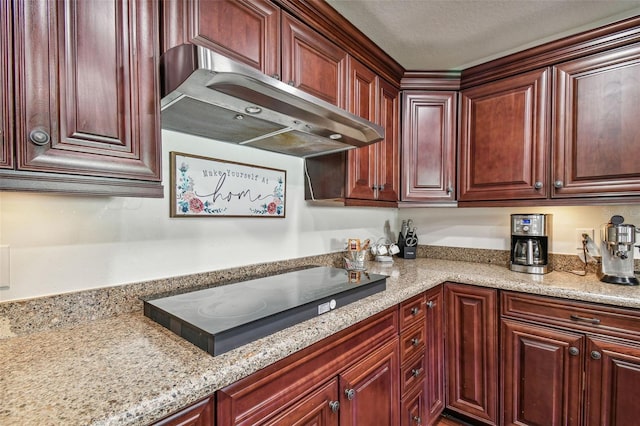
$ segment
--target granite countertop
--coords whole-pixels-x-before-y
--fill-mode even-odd
[[[25,425],[145,425],[176,411],[251,373],[444,281],[450,281],[634,308],[640,308],[640,288],[618,286],[601,283],[593,273],[583,277],[564,272],[553,272],[543,276],[515,273],[502,266],[429,259],[400,260],[391,265],[371,263],[369,271],[388,275],[387,290],[286,329],[226,353],[213,357],[143,316],[142,312],[125,314],[64,328],[0,340],[0,424]]]

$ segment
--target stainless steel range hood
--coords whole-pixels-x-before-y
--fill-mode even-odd
[[[383,128],[278,80],[267,76],[252,67],[233,61],[208,49],[191,45],[181,45],[168,50],[161,58],[162,98],[161,103],[163,128],[213,139],[301,157],[312,157],[369,145],[384,138]]]

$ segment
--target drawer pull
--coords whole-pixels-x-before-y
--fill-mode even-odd
[[[572,320],[577,321],[587,322],[591,324],[597,325],[601,322],[599,319],[595,318],[590,318],[579,316],[580,315],[571,314],[570,317]]]
[[[600,360],[602,356],[600,352],[596,351],[592,351],[590,354],[591,358],[595,360]]]
[[[339,401],[330,401],[329,404],[329,406],[332,412],[337,413],[339,410],[340,405]]]
[[[570,347],[569,350],[569,354],[573,356],[579,355],[580,352],[578,348],[576,347]]]
[[[431,301],[428,301],[426,304],[427,307],[431,309],[431,308],[435,307],[435,302]]]
[[[422,424],[421,419],[419,416],[413,416],[412,420],[417,424],[420,425]]]
[[[414,338],[411,340],[411,344],[415,347],[417,347],[420,343],[420,339],[418,338]]]
[[[416,368],[418,369],[412,369],[411,373],[413,377],[418,377],[421,373],[422,369],[420,368]]]
[[[413,307],[412,309],[411,307],[411,313],[414,317],[415,316],[420,312],[420,309],[417,307]]]

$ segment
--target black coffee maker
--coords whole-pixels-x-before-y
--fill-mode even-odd
[[[551,223],[552,215],[548,214],[511,214],[511,242],[510,269],[513,271],[535,274],[544,274],[551,271],[548,258],[549,248],[549,236],[551,232]]]

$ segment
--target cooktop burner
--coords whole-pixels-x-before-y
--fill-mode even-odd
[[[213,355],[217,355],[305,320],[386,289],[386,276],[361,272],[354,272],[328,267],[312,267],[306,269],[165,297],[144,301],[144,311],[145,315]]]

